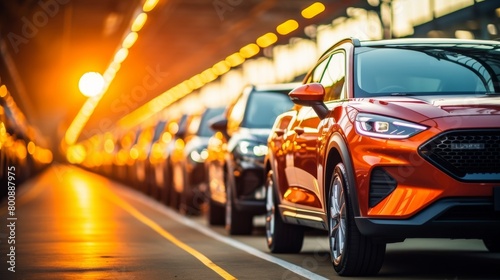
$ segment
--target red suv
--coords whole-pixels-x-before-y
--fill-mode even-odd
[[[303,85],[292,90],[289,95],[296,105],[293,109],[278,116],[268,141],[268,152],[265,162],[267,174],[267,190],[266,239],[272,253],[301,251],[305,228],[321,229],[328,232],[332,265],[339,275],[372,275],[378,273],[382,265],[387,243],[403,241],[407,238],[482,238],[487,249],[493,252],[500,252],[500,42],[490,41],[447,39],[400,39],[376,41],[361,41],[354,39],[347,39],[337,43],[324,53],[315,66],[305,77]]]

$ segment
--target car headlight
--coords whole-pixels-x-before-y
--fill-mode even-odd
[[[359,134],[367,136],[374,137],[392,139],[403,139],[408,138],[418,133],[427,129],[427,127],[406,121],[394,118],[376,115],[373,114],[359,113],[356,118],[355,124],[356,130]]]
[[[190,159],[195,162],[202,163],[206,160],[208,156],[208,152],[207,149],[202,149],[201,151],[197,150],[195,150],[191,151],[190,155]]]
[[[240,141],[237,146],[237,150],[243,155],[248,156],[258,156],[256,157],[265,156],[267,153],[268,147],[265,145],[257,143],[246,141]]]

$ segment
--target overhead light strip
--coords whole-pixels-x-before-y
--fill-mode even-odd
[[[241,48],[239,52],[229,55],[227,58],[216,63],[210,68],[203,71],[202,72],[164,92],[129,114],[121,118],[118,122],[120,126],[130,128],[148,119],[170,105],[208,83],[211,82],[231,70],[231,68],[241,65],[242,63],[258,54],[261,48],[265,48],[275,44],[278,40],[278,36],[271,31],[257,38],[255,43],[251,43]],[[320,2],[315,2],[301,11],[302,17],[309,19],[313,18],[325,10],[324,4]],[[287,35],[300,27],[297,20],[290,19],[276,26],[277,32],[283,36]],[[197,84],[191,87],[185,85],[187,82],[199,75],[201,75],[202,84]],[[179,91],[178,86],[182,86],[185,90]],[[202,79],[209,76],[209,79]]]
[[[159,0],[146,0],[141,7],[137,8],[136,12],[137,16],[131,21],[130,29],[126,34],[121,44],[121,48],[116,53],[112,61],[106,70],[103,75],[105,83],[100,94],[94,97],[89,97],[84,104],[66,131],[64,139],[66,146],[74,145],[77,141],[83,129],[99,103],[102,97],[107,91],[108,88],[115,76],[117,71],[120,69],[121,64],[126,58],[128,56],[129,50],[134,44],[138,38],[138,33],[143,27],[147,20],[147,13],[154,9]]]

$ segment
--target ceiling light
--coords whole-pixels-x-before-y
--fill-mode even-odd
[[[137,32],[142,29],[147,19],[147,14],[145,13],[140,13],[136,18],[133,23],[131,29],[132,31]]]
[[[279,34],[284,35],[288,34],[293,31],[297,29],[299,26],[298,22],[294,20],[290,19],[279,25],[278,25],[276,29]]]
[[[146,0],[146,1],[143,6],[143,10],[144,12],[148,12],[152,10],[157,4],[158,2],[158,0]]]
[[[311,5],[303,10],[302,11],[301,13],[304,18],[309,19],[310,19],[316,16],[321,13],[325,10],[325,6],[321,3],[320,2],[316,2]]]
[[[128,49],[132,47],[135,43],[138,37],[138,33],[136,32],[130,32],[125,38],[122,43],[122,47]]]
[[[263,35],[256,40],[257,45],[258,45],[263,48],[265,48],[277,42],[277,35],[273,33],[270,32]]]
[[[252,43],[245,46],[240,49],[240,54],[245,58],[249,58],[259,53],[260,49],[261,48],[257,45],[253,43]]]
[[[102,75],[96,72],[88,72],[84,74],[83,74],[79,81],[79,89],[83,95],[87,96],[88,97],[95,96],[101,93],[104,86],[104,79]]]

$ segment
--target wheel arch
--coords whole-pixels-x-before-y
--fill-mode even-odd
[[[357,191],[355,185],[355,174],[350,154],[349,149],[343,137],[338,133],[334,133],[331,137],[327,149],[328,153],[325,159],[325,169],[323,181],[324,189],[324,201],[327,201],[329,194],[329,185],[332,179],[335,167],[339,163],[343,163],[346,169],[347,174],[348,178],[346,178],[348,187],[348,196],[356,216],[360,216],[359,204],[357,198]]]

